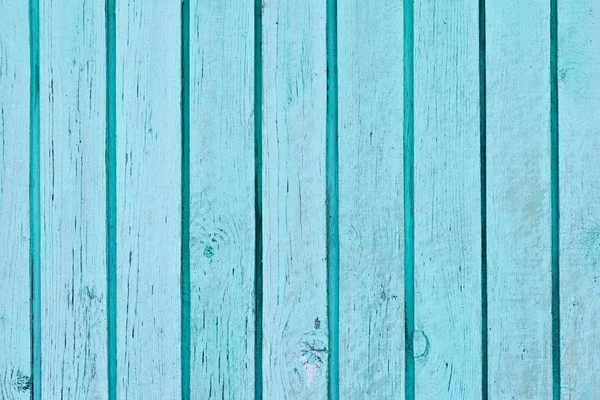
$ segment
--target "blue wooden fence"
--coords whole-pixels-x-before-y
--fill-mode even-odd
[[[600,399],[600,88],[600,4],[595,0],[375,0],[80,0],[0,0],[0,399],[550,399],[579,400]]]

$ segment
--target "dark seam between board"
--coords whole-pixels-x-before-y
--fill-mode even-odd
[[[181,146],[181,254],[181,359],[181,394],[183,400],[190,400],[191,392],[191,366],[190,362],[191,352],[191,327],[190,304],[190,95],[190,60],[189,56],[190,52],[190,0],[182,0],[181,11],[181,127],[182,131]]]
[[[41,319],[41,248],[40,191],[40,102],[39,92],[40,88],[39,82],[40,68],[39,0],[30,0],[29,5],[30,60],[30,138],[29,149],[30,163],[29,167],[30,201],[30,216],[30,310],[31,380],[31,399],[36,400],[41,399],[42,383]]]
[[[550,95],[551,149],[551,187],[552,231],[552,307],[552,365],[553,399],[560,400],[561,373],[560,336],[560,284],[559,280],[560,274],[559,264],[560,256],[559,242],[560,224],[559,177],[559,134],[558,81],[558,19],[557,0],[550,0]]]
[[[415,400],[415,370],[413,352],[414,318],[414,31],[413,0],[405,0],[403,14],[403,29],[404,33],[403,50],[403,60],[404,110],[403,133],[404,193],[404,277],[405,329],[404,339],[405,343],[405,400]]]
[[[255,248],[254,261],[255,265],[254,278],[254,307],[255,311],[254,322],[254,365],[254,385],[255,399],[260,400],[263,396],[262,371],[262,338],[263,332],[262,328],[263,314],[263,237],[262,206],[262,0],[255,0],[254,5],[254,187],[255,195],[254,202]]]
[[[486,104],[486,70],[485,15],[485,0],[479,0],[479,79],[480,89],[479,93],[480,99],[480,186],[481,208],[481,312],[482,324],[481,328],[482,370],[481,384],[482,386],[482,400],[488,400],[488,308],[487,285],[487,181],[486,142],[486,119],[487,115]]]
[[[107,277],[107,356],[108,396],[109,400],[116,400],[117,396],[117,308],[116,301],[117,297],[116,218],[116,89],[116,0],[107,0],[106,7],[106,94],[106,221],[107,237],[106,241],[107,261],[106,269]]]
[[[326,15],[326,48],[327,78],[326,141],[326,200],[327,222],[326,226],[327,244],[327,301],[329,350],[328,361],[328,399],[333,400],[339,399],[339,218],[339,165],[338,142],[338,65],[337,42],[337,0],[327,0]]]

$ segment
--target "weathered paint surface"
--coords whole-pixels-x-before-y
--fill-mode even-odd
[[[0,399],[31,399],[30,331],[29,262],[29,243],[30,239],[29,218],[29,136],[29,28],[27,3],[2,0],[0,4],[0,350]]]
[[[40,1],[40,160],[42,319],[42,398],[84,398],[107,399],[106,300],[105,146],[105,131],[106,109],[104,7],[102,3],[86,1],[70,7],[69,2]]]
[[[463,0],[448,2],[417,0],[414,4],[414,244],[415,329],[421,333],[415,336],[415,396],[420,399],[470,399],[481,398],[481,293],[480,288],[481,254],[479,80],[479,57],[478,10],[476,2]],[[419,349],[428,342],[428,351]]]
[[[561,373],[561,399],[576,400],[596,397],[600,391],[600,322],[598,318],[600,307],[599,289],[600,275],[600,159],[598,155],[600,151],[600,67],[597,60],[600,56],[600,8],[597,2],[588,0],[584,1],[560,0],[558,4],[559,29],[558,34],[559,153],[560,223]]]
[[[65,0],[0,1],[0,399],[190,399],[201,398],[338,399],[425,399],[518,398],[591,399],[599,392],[597,299],[599,224],[597,215],[600,75],[598,69],[600,12],[592,0],[562,0],[518,2],[406,0],[402,1],[232,0],[69,2]]]
[[[174,399],[181,395],[180,342],[181,312],[180,301],[181,173],[181,110],[180,106],[181,84],[180,2],[159,0],[147,1],[117,1],[116,18],[116,115],[117,243],[117,393],[119,398],[136,399]]]
[[[326,222],[325,206],[326,182],[325,170],[326,86],[326,9],[324,1],[306,0],[299,2],[276,0],[264,4],[263,11],[263,218],[264,239],[263,372],[264,397],[269,399],[288,398],[309,399],[327,399],[328,332],[327,317]]]
[[[523,2],[517,0],[506,4],[488,1],[486,26],[487,74],[487,172],[488,238],[489,392],[490,398],[521,398],[525,392],[531,398],[552,398],[551,257],[552,253],[551,198],[550,65],[550,2],[544,0]]]
[[[249,399],[254,397],[254,273],[255,269],[254,176],[254,116],[253,83],[254,65],[253,2],[212,0],[191,2],[190,19],[190,203],[191,363],[191,390],[193,398],[218,399],[224,398]]]
[[[339,166],[340,260],[340,398],[356,399],[361,398],[404,398],[404,306],[403,271],[404,262],[403,173],[403,26],[397,22],[403,20],[403,2],[392,1],[370,2],[338,1],[339,101]],[[357,376],[369,376],[369,379],[357,379]]]

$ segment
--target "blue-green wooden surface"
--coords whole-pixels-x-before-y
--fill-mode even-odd
[[[490,398],[519,398],[526,394],[531,398],[552,399],[552,286],[551,282],[552,262],[551,135],[550,78],[550,2],[542,0],[525,2],[512,1],[505,5],[489,1],[486,9],[487,147],[487,174],[488,328],[489,392]]]
[[[60,2],[40,1],[39,25],[40,31],[40,128],[39,152],[40,156],[40,211],[41,313],[42,380],[41,397],[46,398],[106,398],[107,366],[106,339],[106,251],[104,142],[106,117],[104,8],[101,3],[83,2],[72,6],[66,1]]]
[[[0,353],[0,398],[5,399],[30,399],[30,379],[32,372],[32,366],[30,360],[31,331],[30,322],[30,303],[29,248],[30,238],[29,209],[29,158],[30,132],[29,87],[30,71],[28,8],[26,2],[1,1],[0,7],[0,164],[0,345],[4,349]]]
[[[255,330],[254,291],[255,230],[254,203],[254,66],[253,3],[247,2],[212,0],[191,3],[189,13],[190,72],[188,89],[190,117],[189,123],[190,257],[190,365],[189,379],[191,392],[209,394],[208,398],[222,398],[251,399],[254,395],[254,334]]]
[[[479,49],[478,8],[476,2],[464,0],[442,2],[414,0],[414,94],[412,99],[414,110],[414,197],[414,231],[410,233],[414,238],[414,350],[415,398],[426,399],[445,397],[454,399],[481,398],[482,391],[481,296],[481,213],[480,166]]]
[[[403,37],[403,9],[401,1],[366,2],[358,0],[340,2],[338,7],[339,113],[339,155],[340,309],[339,392],[341,398],[403,398],[405,382],[404,293],[404,192],[402,155],[403,147]],[[367,375],[370,379],[357,379]]]
[[[600,398],[600,325],[596,322],[599,296],[600,101],[600,4],[593,0],[472,1],[240,0],[81,0],[0,0],[0,399],[545,399],[584,400]]]

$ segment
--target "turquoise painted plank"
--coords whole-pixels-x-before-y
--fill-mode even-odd
[[[486,45],[487,139],[487,198],[488,300],[489,398],[552,398],[552,381],[551,256],[552,252],[551,203],[550,70],[550,2],[545,0],[524,2],[515,0],[503,3],[488,1],[486,11]]]
[[[463,0],[447,2],[415,0],[414,5],[414,286],[414,329],[413,354],[415,366],[415,399],[473,399],[482,397],[481,296],[481,225],[479,86],[479,55],[478,2]]]
[[[27,2],[17,2],[2,0],[0,4],[0,255],[0,348],[2,348],[0,359],[0,399],[31,399],[30,298],[29,249],[30,236],[29,213],[29,133],[30,127],[29,118],[30,74],[28,6]]]
[[[116,3],[116,100],[117,258],[117,394],[119,398],[136,399],[174,399],[181,396],[181,359],[180,355],[181,315],[180,295],[181,243],[181,1],[152,1],[130,0]]]
[[[600,116],[598,112],[600,104],[600,67],[598,63],[600,52],[600,8],[598,2],[590,0],[581,1],[559,0],[558,5],[558,82],[560,217],[560,282],[561,384],[561,399],[572,400],[595,398],[600,392],[600,326],[598,320],[600,301],[598,288],[600,244],[600,207],[598,202],[600,191]]]
[[[263,223],[264,235],[263,372],[264,398],[327,399],[328,332],[327,305],[326,230],[326,173],[325,168],[326,130],[326,3],[318,0],[277,0],[263,4],[263,41],[262,45],[263,67]]]
[[[106,300],[105,135],[105,19],[104,4],[87,0],[74,5],[67,1],[40,0],[40,159],[41,238],[42,362],[42,397],[47,398],[79,398],[107,399]]]
[[[351,0],[338,1],[339,97],[339,212],[340,246],[340,399],[370,398],[375,399],[404,398],[404,289],[403,280],[404,266],[403,103],[403,3],[395,1],[366,2]]]
[[[222,398],[249,399],[254,398],[254,276],[255,269],[254,170],[254,1],[191,1],[190,16],[190,210],[191,355],[191,398],[204,399]]]

